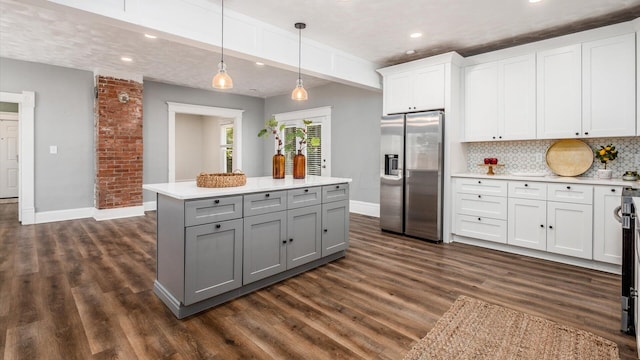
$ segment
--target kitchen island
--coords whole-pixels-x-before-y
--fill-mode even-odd
[[[178,318],[183,318],[309,270],[345,256],[349,237],[349,179],[343,178],[309,176],[305,179],[260,177],[248,178],[245,186],[221,188],[199,188],[194,181],[143,185],[144,189],[157,193],[157,262],[154,292]]]

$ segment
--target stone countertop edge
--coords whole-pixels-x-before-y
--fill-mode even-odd
[[[542,182],[573,183],[572,184],[598,185],[617,186],[622,186],[636,188],[640,188],[640,181],[627,181],[620,179],[602,179],[591,177],[566,177],[551,175],[540,177],[533,177],[509,175],[490,175],[475,173],[458,173],[451,175],[454,178],[478,178],[487,179],[523,181]]]
[[[263,192],[268,191],[288,190],[292,189],[319,186],[332,185],[344,183],[349,183],[353,180],[349,178],[326,177],[316,176],[308,176],[304,179],[293,179],[292,176],[286,176],[285,179],[274,179],[270,176],[263,177],[248,177],[246,185],[237,187],[209,188],[197,187],[195,181],[191,181],[170,183],[144,184],[143,189],[151,191],[178,199],[183,200],[222,196],[237,195]]]

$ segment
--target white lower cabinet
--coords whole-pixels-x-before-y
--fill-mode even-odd
[[[595,186],[595,194],[593,185],[518,181],[471,179],[456,179],[454,234],[461,236],[501,243],[514,246],[586,259],[618,264],[620,260],[620,227],[613,217],[613,210],[620,202],[621,187]],[[483,188],[475,188],[475,186],[490,186],[495,189],[501,188],[505,190],[492,192],[491,195],[483,195]],[[475,184],[473,188],[462,186],[464,184]]]
[[[618,186],[594,186],[593,243],[593,256],[594,260],[621,265],[622,243],[622,229],[620,223],[617,222],[613,215],[614,209],[621,205],[621,197],[622,187]]]
[[[508,244],[517,246],[545,251],[547,250],[547,229],[546,225],[547,209],[547,202],[543,200],[537,200],[514,198],[509,198],[508,203]]]
[[[467,215],[457,214],[455,224],[456,234],[499,243],[507,243],[507,225],[505,220],[501,220]]]
[[[588,259],[592,259],[592,243],[593,239],[592,230],[592,218],[593,214],[592,205],[571,203],[551,202],[547,202],[547,251],[560,254]]]

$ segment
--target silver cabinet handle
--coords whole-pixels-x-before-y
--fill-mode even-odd
[[[614,209],[613,214],[616,221],[622,224],[621,210],[621,206],[618,206]]]

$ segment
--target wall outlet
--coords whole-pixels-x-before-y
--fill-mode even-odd
[[[58,150],[56,145],[51,145],[49,148],[49,153],[52,154],[57,154],[57,152]]]

